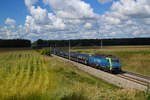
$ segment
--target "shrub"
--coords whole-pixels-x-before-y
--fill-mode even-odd
[[[147,88],[146,95],[146,100],[150,100],[150,83]]]
[[[88,100],[85,96],[84,97],[82,93],[78,93],[74,92],[61,98],[61,100]]]
[[[50,49],[51,48],[44,48],[37,51],[41,52],[39,53],[43,55],[51,56]]]

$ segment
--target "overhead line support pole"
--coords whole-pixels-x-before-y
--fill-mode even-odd
[[[70,39],[69,41],[69,61],[70,59]]]

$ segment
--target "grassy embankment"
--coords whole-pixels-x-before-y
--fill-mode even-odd
[[[116,56],[120,58],[122,63],[122,67],[125,71],[126,70],[139,73],[146,75],[149,75],[150,77],[150,46],[109,46],[111,47],[108,46],[104,47],[102,48],[104,49],[97,48],[99,49],[74,49],[71,51],[83,53],[87,53],[91,54],[98,53],[111,54]]]
[[[121,89],[93,77],[79,70],[71,64],[68,61],[67,63],[55,58],[51,57],[43,56],[34,51],[30,50],[25,50],[27,51],[13,51],[1,52],[0,55],[0,100],[145,100],[147,95],[143,92],[138,91],[133,89]]]

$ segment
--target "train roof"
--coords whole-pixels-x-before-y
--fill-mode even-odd
[[[71,55],[81,56],[88,57],[90,55],[87,54],[83,54],[75,52],[70,52]],[[69,51],[64,50],[60,50],[56,49],[58,51],[65,52],[63,53],[68,53],[69,55]]]
[[[86,57],[90,55],[86,54],[83,54],[75,52],[69,52],[72,54],[79,56],[86,56]]]
[[[118,58],[112,55],[104,54],[95,54],[92,56],[99,57],[105,58],[107,57],[114,58]]]
[[[90,56],[87,54],[83,54],[79,53],[79,55],[84,56]]]

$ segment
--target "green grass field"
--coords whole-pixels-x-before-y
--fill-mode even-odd
[[[86,73],[79,70],[69,62],[65,62],[55,58],[46,56],[43,56],[36,52],[32,50],[22,50],[20,51],[7,51],[0,52],[0,100],[144,100],[147,98],[147,94],[145,92],[141,92],[137,90],[131,89],[122,89],[114,86],[91,76]]]
[[[149,75],[150,77],[150,46],[106,46],[101,49],[100,48],[100,47],[96,49],[88,48],[89,49],[84,48],[80,49],[72,49],[72,51],[77,52],[83,53],[87,53],[91,54],[98,53],[111,54],[116,56],[120,58],[122,63],[122,67],[125,71],[126,70],[139,73],[146,75]]]

